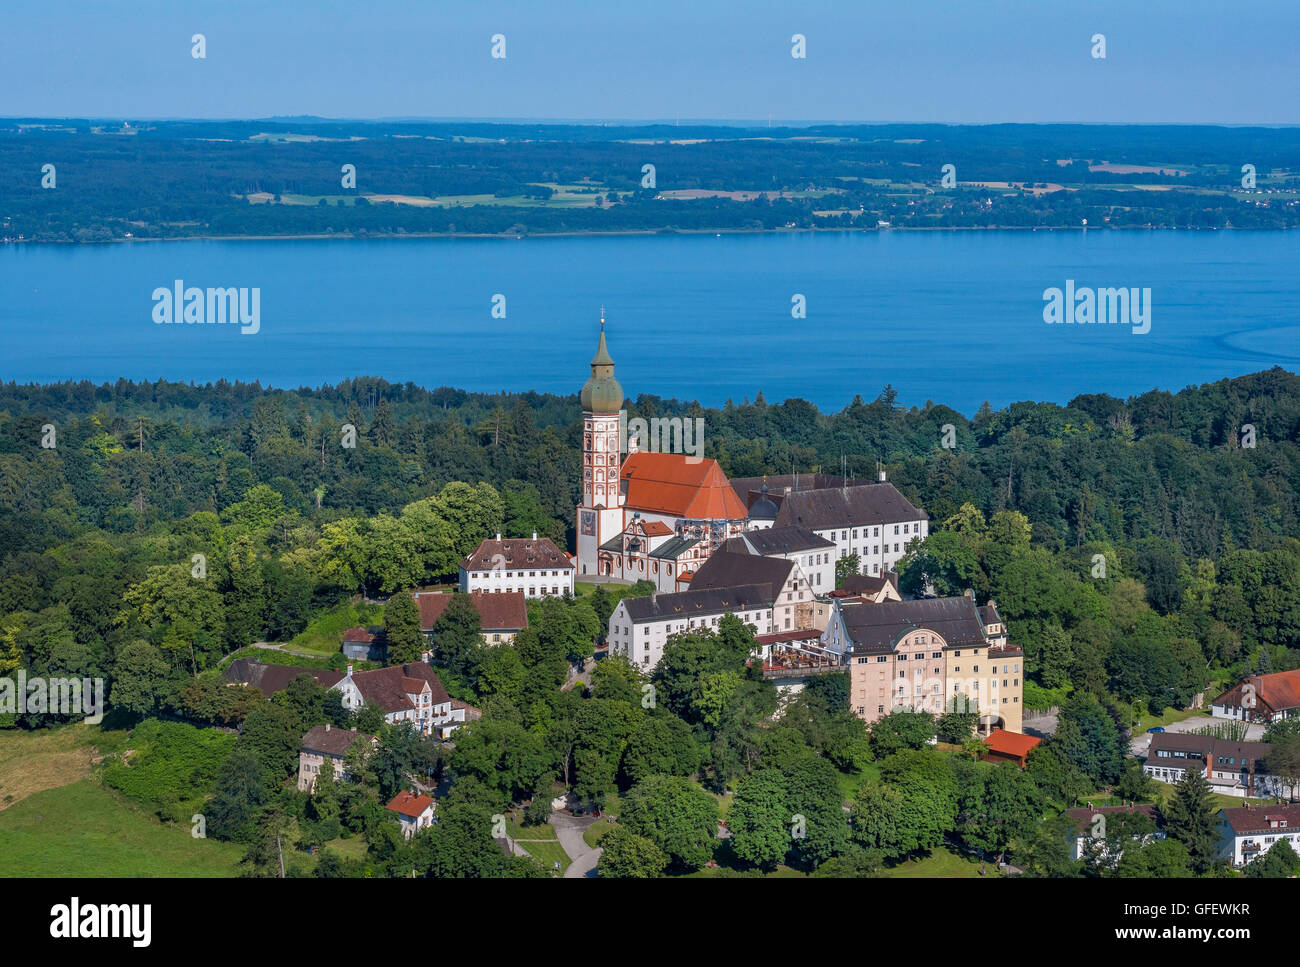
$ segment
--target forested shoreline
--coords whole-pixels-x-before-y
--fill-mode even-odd
[[[363,860],[322,859],[317,874],[542,875],[535,864],[504,862],[487,832],[494,811],[516,809],[534,823],[557,792],[621,806],[602,875],[654,875],[699,869],[713,855],[718,795],[733,793],[729,862],[762,871],[786,862],[823,875],[869,875],[942,846],[1013,857],[1027,873],[1068,876],[1085,868],[1065,859],[1065,809],[1086,796],[1152,797],[1154,788],[1125,759],[1126,730],[1142,716],[1187,706],[1197,695],[1249,672],[1300,668],[1300,376],[1277,369],[1179,391],[981,408],[972,420],[941,404],[901,409],[891,388],[826,414],[804,400],[729,402],[719,409],[643,395],[627,405],[629,418],[682,415],[704,419],[706,453],[734,477],[846,469],[855,480],[873,480],[878,460],[902,493],[932,516],[932,534],[900,563],[903,588],[994,599],[1026,661],[1025,706],[1061,709],[1061,725],[1024,772],[968,761],[971,718],[896,712],[870,729],[847,709],[847,676],[828,676],[773,720],[775,688],[746,664],[753,635],[736,621],[675,637],[652,675],[607,658],[588,688],[562,690],[569,664],[589,656],[614,603],[606,592],[532,604],[528,627],[510,647],[483,646],[470,608],[447,609],[432,662],[449,691],[484,711],[448,751],[388,725],[362,783],[308,798],[287,786],[304,729],[327,721],[375,730],[374,714],[356,718],[306,678],[272,701],[222,683],[219,666],[254,641],[284,641],[367,596],[402,600],[406,590],[449,582],[461,557],[487,535],[544,533],[569,547],[580,472],[581,417],[576,396],[473,393],[365,378],[313,389],[269,390],[255,384],[87,383],[0,386],[0,674],[106,678],[112,728],[144,722],[145,757],[111,764],[105,779],[171,821],[204,807],[218,837],[246,843],[249,872],[277,875],[265,829],[296,828],[307,846],[351,830],[371,844]],[[1178,845],[1125,849],[1125,876],[1213,871],[1213,822],[1204,790],[1186,789],[1167,805]],[[411,774],[439,777],[455,777],[443,824],[406,846],[381,804]],[[816,818],[814,838],[793,844],[768,828],[788,808]],[[156,716],[242,729],[238,739],[207,739],[194,725],[154,726]],[[57,726],[60,717],[28,712],[3,716],[6,728]],[[667,813],[687,817],[689,845],[662,826]],[[657,689],[658,708],[641,704],[645,686]],[[356,427],[356,447],[343,446],[345,423]],[[935,729],[950,745],[925,751]],[[995,800],[1007,815],[985,822]]]

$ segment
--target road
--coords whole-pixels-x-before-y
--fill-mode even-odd
[[[1227,719],[1218,719],[1201,715],[1194,715],[1187,719],[1164,726],[1167,733],[1181,733],[1192,732],[1199,728],[1225,723]],[[1151,734],[1144,731],[1131,737],[1129,745],[1129,753],[1134,756],[1145,758],[1150,744]],[[1247,725],[1246,741],[1261,741],[1265,731],[1265,726],[1258,724]]]
[[[576,817],[568,813],[556,811],[550,816],[550,822],[556,831],[558,841],[570,858],[571,862],[564,874],[564,878],[577,878],[594,877],[597,863],[602,851],[598,848],[588,847],[582,835],[588,828],[602,819],[593,817]]]

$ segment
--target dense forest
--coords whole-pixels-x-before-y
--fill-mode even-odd
[[[877,462],[935,525],[899,566],[904,587],[994,598],[1027,658],[1026,706],[1061,708],[1060,726],[1024,772],[970,760],[971,720],[898,712],[869,729],[847,710],[846,676],[828,676],[773,721],[775,689],[746,665],[753,638],[739,622],[676,637],[648,680],[627,664],[606,659],[588,688],[561,689],[571,663],[588,655],[615,602],[607,592],[536,603],[514,648],[482,645],[473,609],[450,608],[440,621],[434,662],[449,691],[484,710],[450,750],[348,713],[306,678],[273,701],[220,684],[218,665],[256,640],[287,641],[332,608],[452,579],[459,558],[496,530],[518,537],[538,530],[569,546],[579,478],[580,412],[576,397],[474,394],[364,379],[314,389],[272,390],[254,384],[86,383],[0,386],[0,673],[107,678],[111,715],[129,722],[160,714],[188,720],[161,730],[146,718],[137,763],[162,762],[153,773],[113,764],[105,780],[174,820],[207,798],[215,835],[247,843],[249,871],[274,875],[267,831],[293,823],[310,846],[350,829],[371,843],[365,860],[329,859],[322,874],[541,875],[537,866],[504,860],[487,833],[496,810],[530,808],[535,822],[556,790],[620,807],[601,873],[639,876],[698,869],[714,855],[719,794],[729,796],[729,861],[760,872],[783,862],[825,875],[868,875],[946,843],[1039,875],[1172,875],[1213,871],[1213,822],[1206,791],[1193,783],[1166,804],[1172,844],[1125,850],[1125,863],[1071,863],[1062,808],[1104,793],[1145,802],[1153,787],[1125,761],[1125,731],[1139,715],[1189,705],[1195,695],[1248,671],[1300,667],[1300,376],[1278,369],[1181,391],[982,408],[970,421],[943,404],[901,409],[891,388],[827,414],[803,400],[730,402],[720,409],[641,395],[628,415],[702,417],[707,451],[732,476],[828,470],[872,480]],[[356,768],[364,782],[309,799],[286,787],[303,731],[326,720],[381,731],[380,757]],[[405,845],[378,804],[410,774],[455,777],[444,824]],[[773,832],[792,811],[811,819],[809,836],[792,842]],[[383,621],[400,642],[410,599],[396,594]],[[32,711],[3,717],[6,727],[37,728],[57,719]],[[205,762],[185,789],[169,764]],[[239,738],[208,739],[202,726],[238,724]],[[342,446],[344,423],[356,427],[356,447]],[[944,448],[945,424],[956,428],[956,447]],[[937,727],[947,751],[925,747]]]
[[[66,242],[211,236],[464,234],[868,228],[1047,228],[1089,226],[1181,228],[1287,228],[1300,223],[1300,135],[1291,129],[1176,126],[1030,125],[853,125],[789,128],[557,125],[344,122],[303,119],[235,122],[120,122],[15,120],[0,122],[0,238]],[[671,192],[773,192],[773,196],[683,198]],[[1257,173],[1257,189],[1244,194],[1242,168],[1249,163]],[[355,165],[356,186],[342,188],[342,166]],[[943,166],[954,165],[955,185],[943,185]],[[654,185],[643,187],[644,165],[655,167]],[[54,182],[43,187],[45,165],[54,165]],[[564,189],[564,204],[550,199]]]

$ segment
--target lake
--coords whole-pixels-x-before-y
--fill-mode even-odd
[[[763,394],[771,402],[797,396],[837,411],[859,394],[868,401],[891,383],[905,406],[942,401],[970,415],[984,399],[998,406],[1025,399],[1065,402],[1081,392],[1107,392],[1118,396],[1221,379],[1271,367],[1300,368],[1300,233],[1087,231],[886,232],[547,238],[144,242],[88,246],[0,246],[0,378],[22,382],[79,379],[256,380],[279,387],[313,386],[362,375],[479,391],[526,390],[575,393],[586,378],[604,304],[609,345],[624,391],[719,404]],[[232,325],[155,325],[153,292],[179,279],[187,286],[260,288],[260,330],[249,335]],[[1079,286],[1150,288],[1151,331],[1139,335],[1128,325],[1048,325],[1043,318],[1045,288],[1064,287],[1068,278]],[[791,318],[795,294],[805,297],[806,318]],[[491,314],[497,295],[504,296],[504,319]]]

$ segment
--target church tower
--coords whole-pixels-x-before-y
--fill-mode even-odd
[[[583,410],[583,467],[582,502],[577,509],[577,572],[578,576],[599,574],[598,555],[601,544],[622,532],[624,528],[623,497],[620,486],[621,462],[621,412],[624,398],[622,388],[614,376],[614,362],[606,346],[604,313],[602,308],[601,328],[597,350],[590,364],[590,376],[581,391],[580,397]]]

